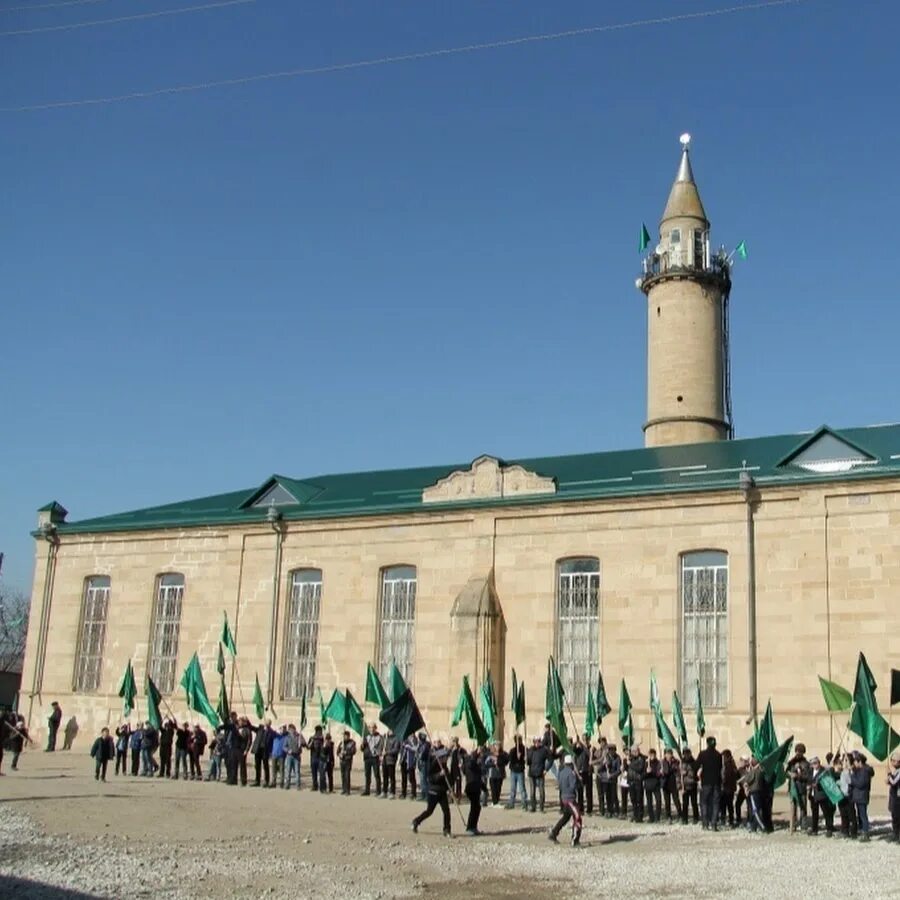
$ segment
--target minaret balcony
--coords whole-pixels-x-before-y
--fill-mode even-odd
[[[642,260],[642,274],[637,280],[637,286],[646,295],[654,285],[671,280],[690,280],[717,286],[726,294],[730,288],[730,262],[722,251],[707,262],[686,262],[680,255],[676,262],[671,258],[669,253],[653,251]]]

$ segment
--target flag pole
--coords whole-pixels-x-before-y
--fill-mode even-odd
[[[241,705],[245,712],[247,707],[245,698],[243,694],[241,680],[236,663],[236,656],[232,656],[232,674],[237,677],[238,692],[241,699]],[[234,676],[232,679],[232,697],[233,695],[233,690]]]

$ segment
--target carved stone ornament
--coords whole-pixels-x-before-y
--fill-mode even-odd
[[[474,461],[469,469],[456,471],[422,491],[422,503],[456,501],[470,499],[491,499],[540,494],[554,494],[557,489],[554,479],[529,471],[518,465],[505,465],[492,456],[481,456]]]

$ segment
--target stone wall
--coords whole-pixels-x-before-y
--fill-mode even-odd
[[[625,676],[635,707],[635,725],[645,744],[650,738],[648,675],[654,667],[667,713],[675,686],[689,705],[692,693],[679,685],[679,554],[696,549],[719,549],[729,554],[729,680],[727,709],[705,711],[710,731],[736,750],[749,734],[746,504],[738,490],[720,493],[456,511],[435,509],[403,516],[289,523],[284,540],[275,669],[275,708],[281,720],[297,720],[299,704],[279,701],[284,614],[292,569],[313,566],[324,571],[316,679],[327,697],[333,687],[348,687],[362,700],[366,662],[375,655],[380,569],[394,563],[418,567],[414,692],[433,730],[445,734],[463,673],[479,679],[478,659],[504,659],[503,674],[495,673],[504,711],[509,707],[510,666],[525,680],[529,732],[542,726],[547,655],[554,651],[556,561],[567,556],[596,555],[601,564],[600,663],[612,703]],[[213,702],[218,688],[214,665],[223,609],[237,634],[239,675],[230,693],[236,706],[251,699],[255,675],[266,686],[272,612],[276,535],[269,525],[198,528],[145,533],[62,536],[53,585],[45,669],[40,692],[31,699],[48,545],[38,540],[34,598],[20,706],[40,735],[53,699],[89,733],[121,719],[117,683],[130,657],[142,688],[156,578],[162,572],[180,571],[186,578],[177,672],[198,651]],[[852,688],[858,651],[863,650],[883,687],[878,694],[887,712],[887,671],[900,660],[900,634],[887,626],[900,588],[900,560],[896,536],[900,522],[900,483],[885,481],[763,489],[756,506],[759,714],[771,696],[780,737],[794,736],[821,752],[835,745],[847,719],[825,715],[817,674]],[[112,584],[101,688],[95,695],[73,695],[72,682],[84,578],[96,574],[109,574]],[[484,627],[450,629],[454,604],[472,579],[491,579],[502,622],[493,634],[503,644],[488,650],[458,646],[465,633],[483,639]],[[180,717],[185,714],[183,693],[177,689],[166,700]],[[580,730],[584,698],[570,698]],[[602,730],[618,738],[614,713]],[[513,732],[509,713],[504,714],[504,734]]]

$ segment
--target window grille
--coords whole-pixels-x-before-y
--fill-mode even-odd
[[[561,560],[557,566],[557,664],[562,684],[570,703],[574,706],[581,706],[586,702],[587,690],[595,684],[599,666],[599,604],[600,568],[598,559],[589,557]]]
[[[682,554],[681,588],[682,616],[682,694],[687,704],[695,705],[696,683],[699,678],[702,703],[709,707],[723,707],[727,706],[728,656],[727,623],[728,563],[727,553],[720,551],[703,551]]]
[[[111,581],[108,576],[93,576],[85,579],[73,683],[74,691],[84,693],[96,692],[100,685],[102,662],[105,639]]]
[[[415,654],[415,614],[417,579],[416,568],[412,566],[395,566],[382,569],[379,639],[379,669],[382,679],[388,679],[392,662],[396,665],[407,684],[411,684]]]
[[[180,624],[185,583],[184,575],[171,573],[158,576],[154,608],[151,626],[150,647],[147,671],[157,687],[163,693],[170,693],[174,688],[178,649]]]
[[[282,698],[288,700],[299,700],[304,696],[308,699],[312,697],[315,683],[318,632],[322,586],[322,574],[320,569],[304,569],[291,572],[291,584],[285,636],[282,687]]]

